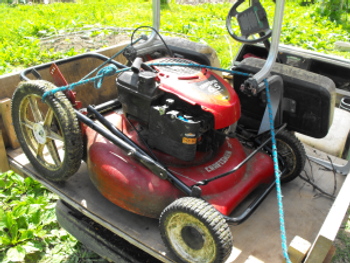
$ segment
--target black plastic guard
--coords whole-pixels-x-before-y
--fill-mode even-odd
[[[281,75],[284,84],[283,111],[283,122],[287,124],[287,129],[295,131],[312,137],[319,138],[326,136],[333,120],[333,114],[335,103],[336,93],[335,84],[330,78],[301,69],[282,64],[276,63],[271,72],[272,75]],[[248,96],[240,91],[241,84],[245,81],[246,77],[238,75],[234,77],[234,87],[241,101],[242,113],[241,123],[248,128],[256,129],[262,119],[266,103],[263,94],[259,96]],[[265,60],[254,58],[246,58],[237,66],[236,70],[255,74],[263,67]]]

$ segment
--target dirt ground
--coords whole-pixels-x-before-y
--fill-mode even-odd
[[[105,29],[96,29],[92,30],[85,30],[77,32],[69,32],[59,35],[45,38],[41,39],[41,48],[44,49],[51,50],[55,52],[66,52],[72,49],[79,53],[98,50],[99,49],[118,44],[124,42],[130,41],[131,30],[112,30],[107,33],[103,31]]]

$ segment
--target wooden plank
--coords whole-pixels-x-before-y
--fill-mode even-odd
[[[328,253],[327,254],[327,255],[324,261],[322,262],[325,263],[331,263],[332,261],[332,259],[337,249],[333,244],[332,246]]]
[[[8,74],[0,75],[0,99],[9,98],[11,98],[17,86],[20,81],[20,78],[19,73],[10,73]],[[119,44],[95,51],[90,53],[99,53],[110,57],[111,56],[113,55],[125,46],[125,44]],[[125,56],[124,58],[122,54],[113,60],[116,60],[122,62],[126,62]],[[73,65],[72,66],[74,67],[74,63],[72,63]],[[71,72],[75,72],[74,70]],[[63,60],[58,60],[61,61]]]
[[[11,98],[13,94],[13,93],[17,86],[20,80],[19,74],[17,73],[10,73],[8,74],[0,75],[0,99],[9,98]]]
[[[305,261],[305,263],[317,263],[324,262],[328,254],[332,247],[344,217],[350,204],[350,196],[348,192],[350,188],[350,175],[348,174],[337,197],[332,206],[319,232]]]
[[[11,147],[14,149],[18,148],[20,146],[15,133],[12,121],[11,112],[11,99],[7,98],[5,99],[0,100],[0,113],[2,116],[3,121],[6,132],[10,142]]]
[[[307,254],[311,246],[311,243],[304,239],[298,236],[295,236],[290,244],[288,248],[288,252],[290,259],[292,263],[300,263],[303,261]]]
[[[8,161],[6,150],[2,134],[2,132],[0,129],[0,172],[2,173],[7,171],[11,169],[10,168]]]

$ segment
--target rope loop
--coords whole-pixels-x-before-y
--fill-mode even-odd
[[[111,76],[115,74],[118,70],[118,69],[115,65],[111,64],[111,65],[106,66],[101,69],[97,72],[96,77],[100,77],[94,81],[94,86],[96,89],[100,89],[102,87],[102,83],[104,79],[105,76]]]
[[[94,82],[94,84],[95,88],[99,89],[102,85],[103,79],[105,76],[111,76],[115,74],[129,70],[130,70],[130,67],[119,69],[117,67],[113,65],[109,65],[102,69],[97,73],[98,75],[89,79],[85,79],[68,85],[66,86],[59,87],[45,92],[42,97],[42,101],[45,101],[46,97],[50,95],[54,95],[56,93],[61,91],[63,92],[67,90],[71,90],[75,88],[77,86],[86,84],[90,82]]]

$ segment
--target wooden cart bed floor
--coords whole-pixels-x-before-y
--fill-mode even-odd
[[[20,149],[7,151],[10,164],[12,169],[22,172],[38,180],[50,190],[57,194],[62,200],[76,208],[84,214],[103,226],[154,257],[164,262],[176,262],[174,256],[170,254],[163,244],[158,229],[158,221],[133,214],[122,209],[111,203],[100,194],[90,181],[84,162],[78,172],[62,185],[46,181],[34,170]],[[232,253],[227,261],[236,263],[247,262],[259,262],[272,263],[283,262],[280,236],[278,211],[276,195],[276,191],[273,191],[250,218],[239,226],[231,226],[234,242]],[[297,235],[313,244],[332,206],[334,201],[320,194],[309,184],[297,177],[294,181],[282,186],[286,232],[288,243]],[[313,176],[314,182],[326,192],[332,193],[334,186],[334,175],[333,171],[327,171],[318,165],[307,161],[305,169],[309,176]],[[336,173],[337,194],[347,177]],[[308,154],[324,157],[322,153],[306,147]],[[339,159],[335,162],[343,161]]]

